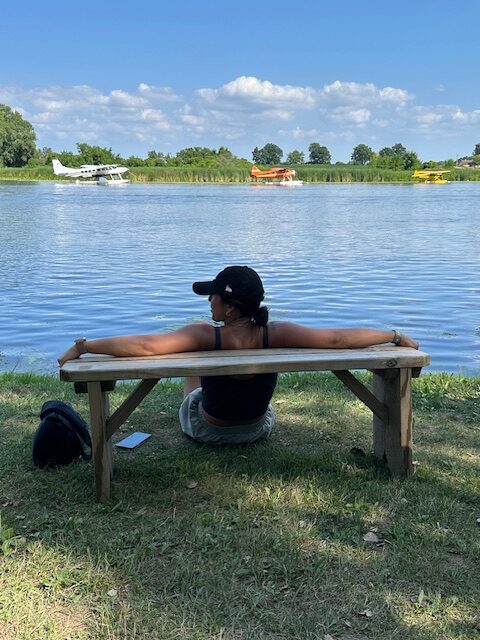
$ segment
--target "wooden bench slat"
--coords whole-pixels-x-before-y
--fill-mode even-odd
[[[417,368],[430,364],[428,354],[409,348],[386,346],[382,348],[353,349],[339,350],[287,349],[272,349],[193,352],[143,358],[118,358],[93,356],[71,361],[64,364],[60,372],[61,379],[67,381],[91,381],[141,379],[203,375],[235,375],[274,372],[313,371],[368,369]]]

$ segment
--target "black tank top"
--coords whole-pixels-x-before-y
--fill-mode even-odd
[[[201,377],[202,395],[202,404],[205,411],[213,417],[223,420],[237,421],[239,423],[261,417],[266,411],[275,389],[277,378],[277,373],[266,373],[247,378],[236,378],[232,376],[209,376]],[[219,327],[215,327],[215,349],[221,349],[221,335]],[[264,326],[263,331],[263,348],[269,348],[268,326]]]

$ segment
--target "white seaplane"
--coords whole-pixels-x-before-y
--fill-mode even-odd
[[[114,185],[127,184],[131,180],[122,178],[122,174],[128,171],[128,167],[120,166],[116,164],[104,165],[82,165],[78,168],[66,167],[56,158],[52,159],[53,170],[55,175],[74,179],[78,183],[97,183],[103,185]]]

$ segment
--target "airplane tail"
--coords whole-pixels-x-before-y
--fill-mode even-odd
[[[55,175],[65,175],[67,172],[67,170],[57,158],[53,158],[52,160],[53,170]]]

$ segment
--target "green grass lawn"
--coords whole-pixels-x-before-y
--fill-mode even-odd
[[[48,399],[68,399],[88,418],[86,397],[74,395],[71,386],[48,377],[8,374],[0,377],[0,639],[207,640],[333,639],[338,640],[470,640],[480,635],[480,449],[480,379],[427,374],[414,382],[414,433],[416,473],[407,481],[393,481],[371,456],[371,413],[329,374],[283,376],[274,398],[278,424],[270,441],[255,446],[214,448],[197,445],[180,435],[176,414],[182,393],[179,383],[160,384],[129,419],[116,440],[133,431],[148,431],[153,437],[134,451],[114,450],[113,498],[107,505],[93,502],[92,464],[80,462],[61,469],[39,470],[31,462],[31,446],[41,404]],[[115,408],[130,389],[125,384],[112,393],[111,402]]]

